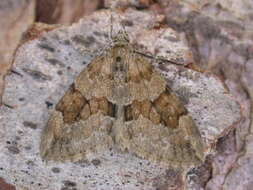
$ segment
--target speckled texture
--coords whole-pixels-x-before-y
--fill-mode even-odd
[[[109,15],[109,12],[99,12],[84,19],[68,28],[62,28],[48,33],[39,39],[31,41],[22,46],[17,53],[13,70],[20,74],[13,73],[7,77],[6,90],[3,98],[5,103],[12,106],[12,109],[5,107],[0,107],[0,124],[1,128],[0,137],[1,141],[0,164],[0,174],[8,183],[12,183],[19,189],[25,188],[32,189],[71,189],[155,189],[160,186],[156,179],[165,175],[168,170],[138,158],[133,155],[112,150],[87,161],[75,163],[68,163],[42,162],[39,153],[39,145],[41,133],[45,126],[54,105],[60,99],[79,72],[87,65],[95,54],[94,50],[105,46],[109,28],[105,15]],[[212,75],[203,74],[190,70],[183,69],[173,66],[160,64],[159,67],[167,78],[172,88],[183,100],[187,108],[197,124],[206,144],[206,153],[210,152],[210,145],[215,142],[217,138],[225,133],[232,125],[240,119],[240,107],[226,91],[220,81]],[[155,17],[148,13],[130,10],[120,19],[129,18],[136,22],[130,27],[126,27],[131,37],[146,30],[150,24],[156,22]],[[166,47],[170,41],[161,40],[160,46]],[[186,46],[182,45],[182,51],[186,51]],[[137,37],[141,41],[142,35]],[[146,22],[137,22],[141,19]],[[150,37],[154,33],[150,32]]]
[[[253,186],[252,178],[248,175],[253,173],[253,149],[252,151],[253,144],[253,137],[252,135],[248,135],[246,139],[246,150],[245,154],[238,159],[238,165],[233,168],[227,177],[224,185],[224,189],[228,189],[226,190],[233,189],[235,186],[237,190],[248,190],[252,189],[252,184]],[[242,177],[245,180],[241,180]]]
[[[2,96],[4,89],[4,78],[7,73],[11,67],[13,56],[21,38],[22,38],[22,35],[33,22],[34,21],[35,13],[34,6],[35,8],[35,0],[22,0],[18,1],[12,0],[0,0],[0,26],[1,24],[0,33],[0,38],[1,42],[0,47],[0,57],[1,61],[0,66],[0,104],[2,104]]]
[[[218,154],[213,157],[212,166],[212,176],[204,187],[211,190],[248,188],[246,184],[249,183],[246,179],[253,179],[252,173],[235,166],[240,165],[237,161],[247,152],[248,147],[245,143],[250,143],[250,140],[245,140],[248,135],[252,135],[252,84],[252,46],[252,10],[253,4],[251,0],[238,1],[234,0],[214,1],[194,1],[190,0],[178,1],[163,0],[165,1],[159,1],[163,6],[167,24],[179,32],[185,37],[193,54],[194,62],[199,65],[202,69],[219,75],[227,86],[230,92],[242,106],[242,111],[243,119],[235,125],[236,129],[226,137],[222,138],[217,146],[219,150]],[[239,176],[244,171],[240,179],[242,183],[232,183],[236,186],[226,186],[223,184],[231,184],[232,175]],[[248,163],[250,168],[251,166],[250,161]],[[229,182],[226,180],[229,175]],[[246,167],[247,163],[246,164],[242,167]],[[199,190],[197,187],[195,190]]]
[[[174,68],[174,66],[168,65],[159,66],[160,68],[166,71],[165,75],[167,75],[168,80],[173,83],[173,88],[182,98],[185,102],[189,111],[191,115],[194,119],[200,130],[202,135],[206,141],[209,146],[216,142],[217,138],[222,136],[230,130],[227,126],[233,126],[240,118],[240,109],[237,102],[233,98],[223,86],[219,79],[209,74],[201,74],[192,70],[188,69],[183,69]]]

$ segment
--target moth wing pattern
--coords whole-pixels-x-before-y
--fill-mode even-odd
[[[180,167],[199,164],[204,158],[204,147],[199,132],[187,110],[175,93],[169,88],[165,79],[154,67],[151,63],[151,60],[140,54],[136,53],[124,34],[119,32],[114,41],[115,44],[102,55],[97,57],[82,71],[66,93],[56,106],[49,120],[41,141],[41,156],[47,160],[58,160],[62,161],[69,160],[78,160],[86,158],[90,154],[98,152],[115,145],[124,151],[133,153],[142,158],[172,166]]]
[[[73,161],[82,159],[88,156],[86,154],[95,153],[109,147],[114,143],[109,133],[111,129],[114,118],[114,113],[115,105],[108,101],[106,97],[110,88],[111,79],[109,79],[108,73],[105,68],[109,67],[104,62],[105,57],[101,56],[93,60],[88,67],[81,72],[75,81],[55,107],[55,109],[52,114],[42,135],[40,149],[41,156],[46,160],[56,160],[60,161],[71,160]],[[105,86],[106,83],[109,86]]]
[[[200,134],[192,119],[189,115],[186,109],[177,96],[167,85],[166,81],[161,75],[153,66],[148,59],[137,54],[128,60],[133,64],[129,66],[129,87],[132,103],[124,106],[125,116],[125,122],[119,122],[115,128],[117,129],[116,142],[122,150],[126,150],[142,158],[157,162],[161,162],[167,165],[172,166],[180,167],[199,164],[204,159],[203,146]]]

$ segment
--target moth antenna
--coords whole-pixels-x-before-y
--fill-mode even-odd
[[[123,25],[121,21],[123,20],[119,14],[118,14],[121,27],[122,27],[124,34],[127,34],[124,24]]]
[[[109,44],[112,45],[113,43],[113,38],[112,34],[113,30],[113,21],[112,8],[110,8],[110,25],[109,40]],[[112,64],[110,64],[110,71],[112,74],[113,71]]]
[[[134,50],[134,52],[145,57],[156,60],[156,61],[161,62],[169,63],[175,65],[183,67],[188,66],[186,65],[185,65],[179,62],[177,62],[173,60],[169,60],[165,58],[161,57],[156,57],[152,55],[148,54],[145,53],[137,50]]]
[[[110,14],[110,39],[112,39],[113,35],[112,37],[113,27],[113,20],[112,11]]]

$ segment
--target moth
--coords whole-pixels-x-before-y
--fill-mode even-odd
[[[151,63],[150,59],[139,53],[132,46],[126,33],[120,30],[112,39],[113,45],[103,54],[95,58],[79,75],[66,93],[57,104],[48,122],[41,139],[40,151],[42,158],[46,160],[65,161],[77,161],[88,157],[93,154],[114,147],[122,151],[126,151],[144,159],[170,166],[174,166],[179,167],[199,164],[204,158],[204,148],[199,131],[190,115],[177,95],[170,89],[165,79],[156,69]]]

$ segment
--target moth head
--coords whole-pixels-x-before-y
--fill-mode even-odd
[[[129,42],[129,37],[127,33],[123,30],[119,30],[119,31],[116,35],[112,37],[113,42],[116,46],[120,46],[127,45]]]

